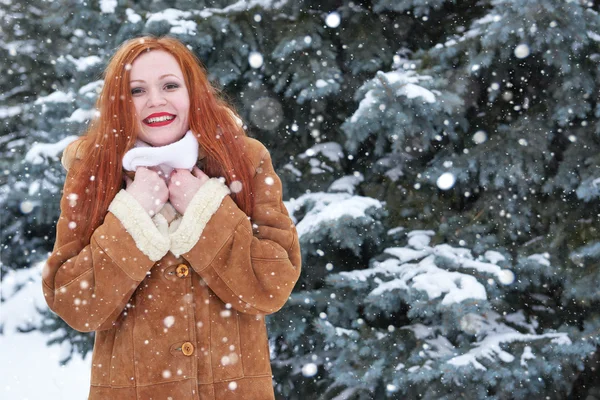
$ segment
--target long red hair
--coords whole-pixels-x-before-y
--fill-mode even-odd
[[[123,185],[122,159],[125,153],[135,145],[137,122],[130,89],[130,71],[133,61],[143,52],[157,50],[166,51],[176,59],[183,73],[190,98],[189,125],[206,155],[204,171],[209,177],[224,177],[228,186],[234,181],[242,182],[242,190],[232,194],[233,201],[248,215],[252,214],[253,202],[250,167],[242,152],[241,137],[246,136],[245,132],[236,121],[239,116],[219,91],[208,82],[206,70],[199,60],[182,42],[170,37],[155,37],[147,36],[129,40],[121,45],[111,59],[104,73],[104,85],[96,104],[99,116],[92,121],[84,137],[82,159],[74,173],[75,182],[71,190],[78,200],[72,212],[81,218],[76,218],[81,240],[88,244],[94,230],[102,223],[111,202]]]

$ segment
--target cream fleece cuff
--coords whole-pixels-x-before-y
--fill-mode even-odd
[[[229,188],[217,178],[212,178],[205,182],[200,188],[191,201],[184,215],[179,219],[174,220],[169,226],[170,246],[171,252],[177,257],[191,250],[200,238],[203,231],[211,217],[217,210],[222,202],[223,198],[230,193]]]
[[[153,261],[158,261],[169,251],[170,241],[167,235],[167,230],[166,219],[160,214],[152,218],[150,216],[133,196],[122,188],[117,194],[109,206],[108,211],[112,212],[120,221],[124,227],[134,240],[138,249]]]

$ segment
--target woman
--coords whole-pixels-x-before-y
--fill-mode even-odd
[[[283,307],[300,274],[301,263],[297,232],[282,202],[281,183],[273,169],[269,153],[261,143],[245,136],[236,116],[209,83],[203,68],[186,46],[172,38],[146,37],[127,41],[116,51],[105,72],[105,84],[97,103],[99,116],[93,121],[86,135],[68,146],[63,155],[63,164],[68,171],[61,204],[55,247],[43,270],[43,288],[48,306],[77,331],[96,331],[92,363],[90,399],[274,399],[265,316]]]

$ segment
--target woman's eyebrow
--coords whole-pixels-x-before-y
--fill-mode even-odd
[[[161,76],[160,75],[159,80],[161,80],[167,77],[171,76],[181,80],[181,78],[173,74],[165,74]],[[130,84],[132,82],[140,82],[145,83],[145,81],[140,79],[135,79],[137,80],[130,80]]]

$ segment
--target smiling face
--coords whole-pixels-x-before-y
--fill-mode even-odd
[[[189,129],[189,114],[190,100],[181,69],[173,56],[164,50],[153,50],[140,54],[132,63],[130,75],[130,84],[132,97],[138,122],[137,138],[153,146],[164,146],[177,141],[182,138]]]

